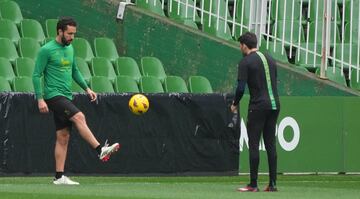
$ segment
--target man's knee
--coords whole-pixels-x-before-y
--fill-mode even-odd
[[[59,130],[57,132],[57,136],[56,134],[57,142],[62,145],[67,145],[69,141],[70,136],[69,131],[69,129],[67,128],[63,128],[65,129]]]
[[[79,112],[77,113],[69,119],[71,120],[71,121],[75,123],[81,123],[85,122],[85,115],[81,112]]]

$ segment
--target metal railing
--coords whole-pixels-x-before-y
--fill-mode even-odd
[[[353,77],[359,82],[360,69],[359,65],[360,57],[360,9],[358,0],[251,0],[142,0],[160,6],[170,15],[175,12],[179,16],[195,21],[205,33],[207,29],[211,29],[218,33],[229,35],[235,42],[244,31],[251,31],[257,34],[259,41],[259,46],[268,50],[271,54],[279,53],[288,57],[290,63],[304,67],[313,72],[316,72],[322,78],[326,78],[330,70],[337,75],[345,76],[350,82]],[[197,17],[201,20],[196,21]]]

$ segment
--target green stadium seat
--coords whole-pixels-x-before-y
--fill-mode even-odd
[[[260,44],[262,45],[259,48],[260,51],[264,53],[267,53],[272,56],[275,60],[285,63],[289,63],[286,51],[285,49],[282,43],[283,42],[277,41],[276,43],[272,41],[269,41],[269,44],[267,44],[267,41],[263,39],[262,40]],[[284,50],[282,50],[283,48],[284,48]]]
[[[58,19],[48,19],[45,21],[46,33],[47,37],[54,38],[57,36],[57,27]]]
[[[304,49],[302,49],[298,48],[296,52],[295,63],[298,66],[304,68],[308,69],[307,70],[315,72],[316,69],[320,67],[321,67],[321,56],[322,47],[321,44],[310,43],[306,44],[307,43],[301,43],[300,47]],[[320,54],[320,55],[315,55],[315,57],[314,58],[315,46],[316,48],[316,53]],[[311,51],[312,52],[307,52],[306,49],[309,51]]]
[[[300,21],[278,20],[280,21],[276,21],[274,26],[273,33],[275,37],[275,25],[277,28],[276,33],[276,37],[282,39],[284,38],[285,41],[290,43],[291,42],[294,44],[298,44],[299,40],[301,42],[305,42],[305,35],[304,30]],[[284,45],[285,47],[289,47],[291,45],[285,43]],[[291,28],[292,26],[292,30],[291,32]]]
[[[45,37],[43,29],[40,23],[37,21],[33,19],[23,19],[20,24],[20,28],[22,37],[27,37],[34,38],[39,44],[43,44],[45,40]]]
[[[6,19],[1,19],[0,17],[0,37],[5,38],[7,38],[11,40],[16,45],[17,45],[20,38],[20,36],[17,28],[14,22],[10,20]]]
[[[165,92],[172,93],[170,92],[183,93],[188,93],[188,89],[185,82],[181,77],[177,76],[167,76],[165,79],[164,84],[164,88]]]
[[[221,0],[219,1],[201,1],[201,4],[204,3],[203,7],[205,11],[212,12],[210,13],[215,14],[219,13],[219,16],[224,19],[221,19],[216,16],[212,16],[210,19],[210,15],[206,13],[204,13],[204,18],[203,31],[209,34],[223,39],[229,41],[234,41],[233,37],[232,37],[230,28],[225,20],[226,16],[227,16],[228,23],[229,22],[233,21],[231,15],[230,17],[230,12],[226,12],[227,5],[226,5],[225,1]],[[209,26],[210,23],[210,28]]]
[[[192,20],[184,20],[179,22],[183,23],[182,24],[195,29],[198,29],[198,27],[196,23]]]
[[[8,81],[9,81],[10,84],[12,84],[15,77],[15,75],[11,64],[8,59],[0,57],[0,76],[4,78]]]
[[[151,76],[142,76],[140,80],[140,85],[139,85],[141,92],[146,93],[164,93],[164,90],[160,81],[158,78]]]
[[[38,52],[40,49],[40,45],[35,39],[31,38],[21,38],[19,41],[19,52],[21,57],[28,57],[35,60],[37,56]]]
[[[9,83],[5,78],[0,76],[0,93],[3,92],[10,92],[12,91]]]
[[[341,69],[336,67],[328,67],[326,71],[325,72],[326,77],[330,80],[344,86],[348,86],[347,85],[345,78],[345,74],[341,75],[342,73]],[[320,68],[317,68],[315,74],[320,75]],[[335,72],[332,71],[336,70],[335,71]]]
[[[133,58],[129,57],[119,57],[116,61],[115,66],[115,70],[117,75],[128,76],[132,77],[132,78],[138,82],[139,82],[141,75],[139,68],[136,62]]]
[[[75,93],[85,93],[85,92],[73,79],[72,84],[72,92]]]
[[[159,59],[155,57],[142,57],[141,60],[141,72],[143,76],[152,76],[156,77],[162,82],[163,82],[166,76],[163,65]]]
[[[7,58],[10,62],[14,63],[16,58],[18,58],[19,57],[14,44],[12,41],[7,38],[0,38],[0,57],[2,57]]]
[[[317,25],[316,22],[311,22],[309,26],[309,42],[315,43],[322,43],[322,30],[323,22],[321,21],[317,21]],[[335,43],[340,43],[340,33],[337,25],[333,22],[332,21],[331,25],[330,45],[333,46],[335,41]],[[334,32],[336,32],[336,36],[334,41]],[[317,29],[317,34],[316,32]]]
[[[90,85],[91,89],[95,92],[102,93],[114,93],[114,89],[112,84],[107,77],[99,76],[93,76],[90,80]]]
[[[333,49],[335,57],[335,59],[339,60],[340,61],[335,61],[335,66],[338,68],[344,68],[348,69],[350,63],[354,67],[358,65],[357,62],[358,56],[360,56],[360,52],[358,52],[358,45],[354,44],[344,43],[344,45],[342,49],[342,44],[338,44],[337,43],[336,48]],[[343,60],[343,64],[342,65],[341,60]],[[351,53],[350,52],[351,49]]]
[[[74,49],[75,55],[77,57],[79,57],[83,59],[87,62],[90,63],[91,61],[94,57],[94,55],[89,42],[86,39],[82,38],[74,38],[73,42],[72,40],[72,45]]]
[[[300,20],[300,19],[305,22],[305,19],[300,11],[301,7],[301,1],[299,0],[290,0],[292,1],[286,0],[273,0],[271,6],[271,18],[272,20],[276,20],[276,10],[278,14],[277,16],[277,20],[291,20],[293,16],[293,20],[301,21]],[[294,6],[294,14],[292,17],[292,10]]]
[[[134,81],[134,78],[129,76],[117,76],[115,80],[115,84],[114,86],[115,88],[115,92],[120,93],[129,92],[136,93],[140,92],[139,91],[138,85],[135,79]]]
[[[237,0],[236,3],[236,8],[235,19],[237,23],[242,25],[244,26],[235,25],[235,34],[236,40],[244,33],[251,30],[251,28],[249,28],[250,19],[250,10],[251,2],[246,0]],[[245,26],[247,26],[248,28],[242,27]]]
[[[350,21],[349,23],[345,25],[345,33],[344,42],[348,43],[352,42],[351,43],[359,44],[360,46],[359,35],[359,28],[358,24],[354,25],[351,26]],[[356,23],[358,23],[357,21]]]
[[[108,59],[112,62],[115,63],[116,59],[119,57],[115,44],[112,39],[106,38],[95,38],[94,42],[94,46],[96,57],[104,57]]]
[[[33,59],[26,57],[22,57],[17,59],[16,58],[15,67],[14,69],[17,76],[25,76],[32,77],[33,72],[35,67],[35,63]]]
[[[32,79],[33,78],[29,77],[23,76],[25,77],[16,77],[14,80],[14,89],[12,89],[16,92],[34,92],[34,89]]]
[[[311,22],[317,21],[323,21],[324,17],[323,13],[324,11],[324,2],[322,1],[315,0],[311,0],[309,7],[310,8],[309,13],[310,11],[310,17],[309,17]],[[335,20],[335,11],[336,13],[336,22],[337,24],[341,24],[341,16],[338,5],[336,1],[337,0],[332,0],[332,2],[331,21],[334,22]],[[358,0],[354,0],[356,1]]]
[[[162,16],[165,16],[164,12],[162,8],[162,4],[160,0],[136,0],[136,5],[139,7],[152,12]]]
[[[350,79],[349,84],[351,88],[358,90],[360,90],[360,79],[359,79],[359,82],[357,78],[358,78],[359,75],[359,77],[360,78],[360,73],[358,74],[358,73],[357,69],[352,68],[351,71]]]
[[[0,9],[1,17],[4,19],[8,19],[12,21],[16,24],[20,24],[20,23],[23,19],[23,18],[20,7],[19,6],[16,2],[12,1],[4,1],[0,2]]]
[[[107,59],[103,57],[96,57],[92,59],[92,61],[91,68],[94,76],[102,76],[106,77],[113,83],[114,83],[116,76],[112,63]]]
[[[90,80],[92,76],[92,75],[90,71],[89,67],[86,61],[83,59],[79,57],[74,58],[76,59],[76,63],[78,68],[82,75],[85,81],[89,84]]]
[[[194,8],[196,5],[195,1],[191,0],[182,0],[178,1],[172,1],[168,2],[167,6],[167,10],[169,18],[173,19],[177,21],[182,21],[180,22],[187,20],[193,21],[200,22],[200,18],[197,13],[197,12]],[[186,4],[187,2],[187,6]]]
[[[213,93],[213,91],[211,85],[209,81],[206,77],[200,76],[190,76],[188,81],[189,87],[189,91],[192,93]]]

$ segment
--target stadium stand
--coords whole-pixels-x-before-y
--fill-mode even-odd
[[[129,57],[120,57],[116,60],[115,67],[115,71],[117,75],[125,76],[129,76],[133,78],[136,82],[139,82],[141,75],[139,68],[136,62],[133,58]]]
[[[114,89],[113,86],[107,77],[99,76],[93,76],[90,80],[90,86],[93,91],[99,93],[114,93]]]
[[[95,77],[96,76],[103,76],[113,83],[114,83],[116,76],[113,66],[109,60],[103,57],[96,57],[92,59],[91,69]]]
[[[79,69],[79,70],[84,78],[84,79],[89,85],[90,80],[92,76],[91,72],[87,63],[85,60],[79,57],[74,58],[76,59],[76,63]]]
[[[164,90],[160,81],[157,77],[149,76],[142,76],[140,80],[140,85],[139,85],[141,92],[146,93],[164,93]]]
[[[47,38],[55,38],[57,35],[57,30],[56,30],[58,19],[46,19],[45,24],[45,26]]]
[[[45,37],[43,29],[40,23],[37,21],[33,19],[23,19],[20,23],[20,28],[21,36],[24,37],[29,37],[34,39],[42,45],[44,43],[45,39]]]
[[[162,2],[161,4],[160,0],[150,0],[146,1],[142,0],[136,0],[136,5],[142,8],[150,11],[159,15],[164,16],[165,16],[164,12],[162,8]]]
[[[19,56],[17,52],[16,48],[13,42],[7,38],[0,38],[0,57],[2,57],[7,58],[10,62],[14,63],[15,61]]]
[[[8,59],[1,57],[0,58],[0,76],[4,78],[12,85],[13,83],[14,77],[15,79],[15,74],[13,70],[12,66]]]
[[[119,57],[115,44],[112,39],[103,37],[104,38],[95,38],[94,41],[94,46],[96,57],[104,57],[108,59],[113,63],[115,63],[116,59]]]
[[[4,1],[0,2],[0,9],[1,17],[4,19],[8,19],[12,21],[16,24],[19,25],[22,20],[23,20],[23,16],[21,10],[19,6],[16,2],[12,1]]]
[[[163,65],[159,59],[155,57],[142,57],[141,60],[141,66],[140,70],[143,76],[152,76],[157,78],[162,82],[163,82],[166,76],[166,74]]]
[[[20,36],[18,30],[14,22],[10,20],[6,19],[0,19],[0,37],[3,38],[7,38],[11,40],[16,45],[18,45],[18,40],[19,42]]]
[[[167,76],[164,81],[164,88],[165,92],[169,93],[173,92],[182,93],[187,93],[189,92],[185,82],[181,77],[177,76]]]
[[[33,59],[26,57],[21,57],[16,59],[14,70],[17,76],[23,76],[32,77],[33,72],[35,67],[35,63]]]
[[[37,54],[40,49],[40,44],[35,39],[31,38],[21,38],[19,41],[19,53],[21,57],[28,57],[32,59],[36,59]]]
[[[4,77],[0,76],[0,92],[10,92],[12,91],[9,83]]]
[[[14,82],[14,91],[17,92],[34,92],[34,88],[33,86],[32,79],[33,78],[24,76],[22,77],[15,77]]]
[[[73,48],[74,48],[76,58],[77,57],[79,57],[83,59],[87,62],[90,63],[92,59],[93,57],[94,59],[94,54],[91,48],[90,44],[87,40],[83,38],[75,37],[72,43]]]
[[[75,93],[85,93],[85,91],[74,81],[72,81],[72,92]]]

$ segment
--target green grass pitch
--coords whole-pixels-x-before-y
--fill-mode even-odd
[[[339,198],[360,199],[360,175],[314,175],[298,176],[280,175],[278,181],[278,186],[279,192],[275,193],[268,193],[264,192],[254,193],[241,193],[236,191],[237,188],[245,185],[248,180],[248,176],[220,177],[106,177],[70,176],[72,179],[80,182],[80,186],[57,186],[52,184],[52,177],[0,177],[0,199],[58,199],[62,198],[71,199],[105,199],[109,198],[128,199],[188,199],[192,198],[197,199],[231,199],[238,198],[245,199],[249,198],[264,199],[285,199],[309,198],[318,199]],[[267,182],[267,176],[260,176],[259,182],[259,186],[262,190]]]

